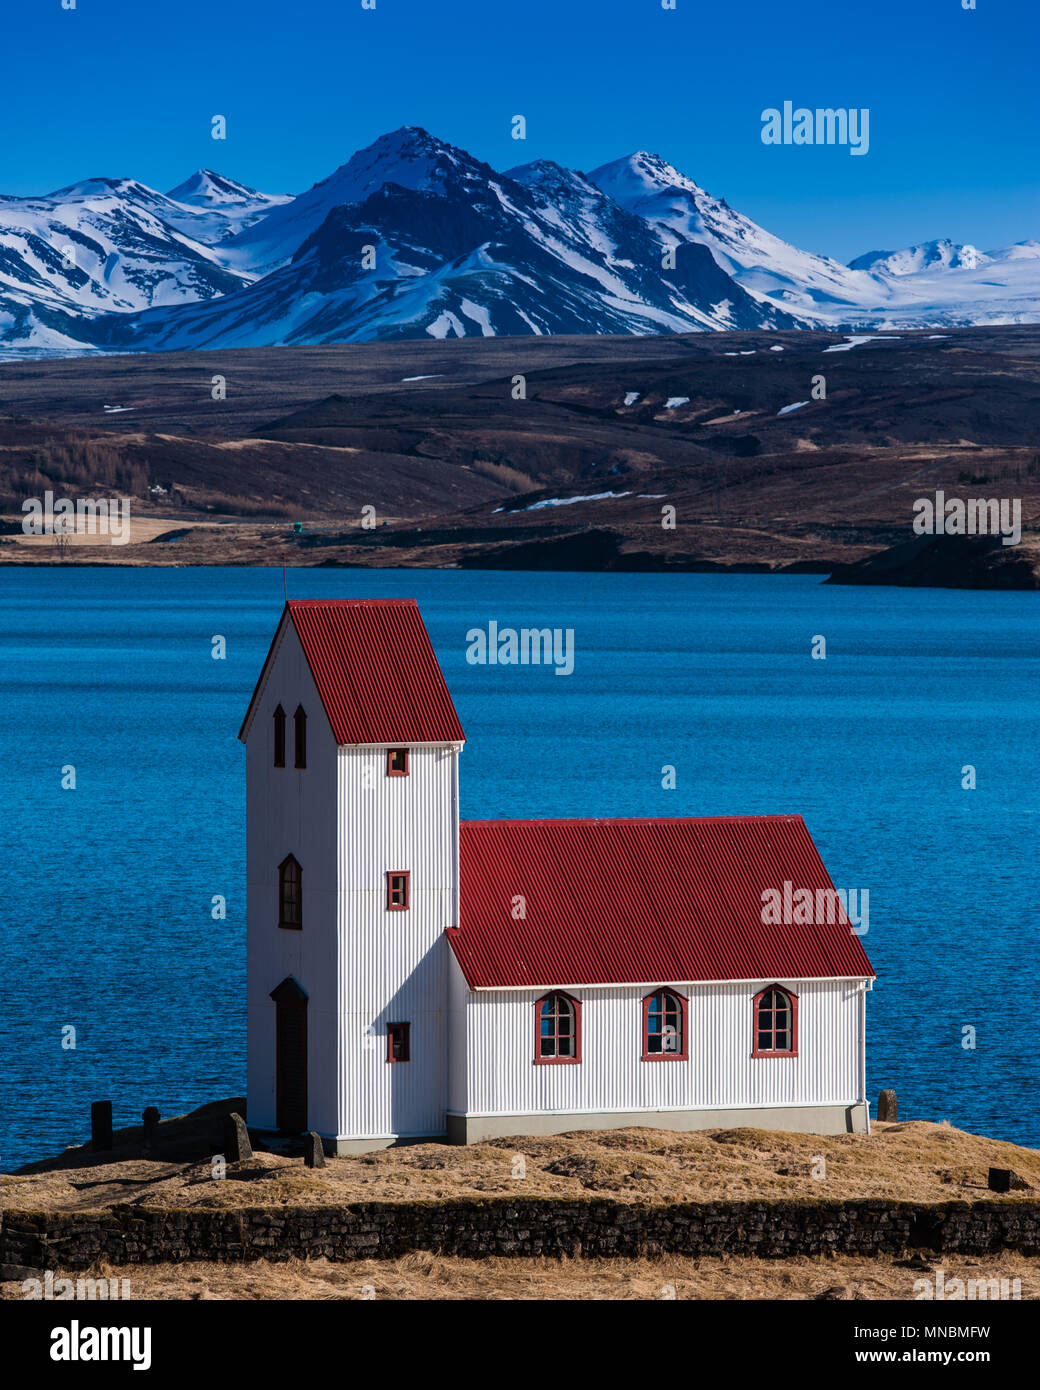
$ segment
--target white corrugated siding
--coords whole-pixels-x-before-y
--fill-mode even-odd
[[[308,995],[308,1128],[332,1134],[336,1127],[337,1035],[336,1026],[337,914],[336,849],[336,746],[295,630],[288,623],[247,737],[246,764],[247,792],[247,1113],[251,1126],[273,1128],[276,1120],[275,1007],[269,993],[291,975]],[[278,929],[278,866],[292,852],[302,867],[303,931]],[[293,713],[301,703],[307,714],[307,769],[298,771],[293,766]],[[287,768],[273,767],[273,712],[279,703],[287,714]]]
[[[457,1114],[466,1114],[467,1104],[468,1049],[467,1044],[468,1001],[469,990],[460,966],[453,952],[449,948],[448,955],[448,1045],[447,1111]]]
[[[597,1112],[668,1108],[727,1108],[775,1105],[853,1104],[858,1097],[858,1011],[856,983],[788,981],[799,997],[799,1055],[794,1058],[752,1058],[752,998],[764,982],[733,985],[689,984],[680,990],[688,998],[689,1061],[642,1062],[642,988],[620,987],[568,991],[582,1001],[582,1062],[577,1065],[534,1065],[534,991],[475,991],[468,996],[467,1114],[520,1114],[541,1111]]]
[[[339,748],[338,759],[339,880],[340,886],[338,999],[341,1045],[338,1093],[338,1136],[354,1138],[443,1133],[447,1082],[447,944],[443,930],[457,921],[455,878],[458,826],[457,795],[457,752],[447,747],[411,747],[408,777],[386,777],[384,748]],[[386,1024],[401,1021],[411,1023],[411,1062],[399,1065],[386,1063]],[[386,873],[390,870],[410,871],[410,909],[404,913],[386,910]]]

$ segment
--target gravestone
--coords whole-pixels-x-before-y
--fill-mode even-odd
[[[144,1135],[144,1146],[147,1151],[155,1153],[158,1149],[158,1128],[160,1117],[160,1112],[155,1106],[146,1107],[142,1115]]]
[[[252,1158],[253,1153],[245,1121],[242,1117],[235,1113],[231,1113],[224,1117],[224,1154],[226,1161],[230,1163]]]
[[[879,1122],[896,1122],[898,1118],[898,1109],[896,1093],[894,1089],[885,1089],[880,1092],[876,1117]]]
[[[325,1167],[325,1158],[322,1141],[318,1134],[312,1131],[306,1135],[304,1152],[305,1166],[313,1168]]]
[[[91,1106],[91,1149],[96,1152],[112,1150],[113,1145],[112,1116],[112,1104],[110,1100],[94,1101]]]

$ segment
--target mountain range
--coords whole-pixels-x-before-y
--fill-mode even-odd
[[[416,126],[381,136],[320,183],[298,196],[265,194],[204,169],[164,195],[133,179],[92,178],[43,197],[0,197],[0,355],[144,351],[528,334],[664,334],[726,329],[919,328],[1040,321],[1040,241],[986,251],[945,239],[858,256],[849,265],[797,248],[762,228],[655,155],[639,152],[585,174],[542,159],[502,173]]]

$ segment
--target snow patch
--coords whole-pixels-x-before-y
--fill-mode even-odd
[[[584,495],[565,498],[555,498],[542,500],[521,509],[525,511],[530,511],[553,507],[597,500],[615,499],[631,495],[629,491],[621,492],[606,491],[598,494]],[[497,511],[505,510],[498,507]]]
[[[443,311],[433,322],[426,327],[427,334],[438,339],[446,339],[450,328],[457,337],[466,337],[465,329],[458,317],[449,311]]]
[[[809,401],[802,401],[790,404],[780,409],[777,413],[778,416],[789,414],[809,404]]]
[[[666,409],[672,410],[688,403],[691,398],[677,396],[668,398],[665,404]]]
[[[830,346],[822,350],[826,353],[841,352],[850,350],[864,343],[876,340],[880,341],[899,340],[899,335],[852,335],[847,337],[844,343]]]
[[[495,337],[495,330],[491,323],[489,312],[484,308],[463,297],[460,301],[460,307],[464,315],[479,326],[484,337]]]

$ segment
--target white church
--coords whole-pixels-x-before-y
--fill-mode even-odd
[[[845,913],[818,913],[815,924],[776,923],[762,907],[767,896],[808,889],[817,902],[836,893],[801,816],[460,822],[459,765],[465,737],[415,600],[288,601],[243,722],[247,775],[248,985],[248,1122],[256,1131],[318,1132],[328,1153],[349,1155],[420,1137],[466,1143],[492,1138],[638,1125],[681,1130],[745,1125],[827,1134],[869,1128],[865,1073],[865,998],[875,974]]]

